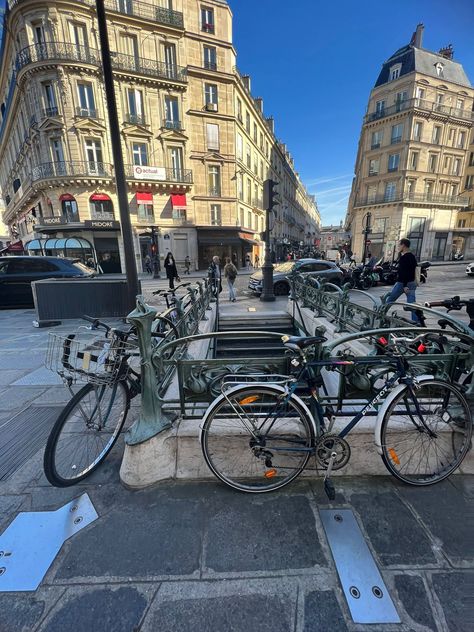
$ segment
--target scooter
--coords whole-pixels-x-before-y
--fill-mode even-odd
[[[420,262],[419,267],[420,265],[420,277],[421,283],[426,283],[428,274],[428,269],[431,265],[432,264],[428,261],[422,261],[424,262]]]

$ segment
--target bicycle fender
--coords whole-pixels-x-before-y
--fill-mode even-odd
[[[374,441],[377,452],[381,457],[382,454],[382,445],[381,434],[382,422],[386,412],[391,404],[394,398],[397,397],[400,392],[404,390],[406,384],[399,384],[396,388],[392,390],[388,396],[384,401],[380,409],[379,409],[374,430]],[[434,375],[424,375],[417,378],[417,382],[421,383],[435,379]]]
[[[226,397],[223,393],[214,400],[203,416],[200,426],[199,440],[202,445],[203,438],[203,427],[208,417],[214,410]],[[306,414],[313,428],[314,436],[317,436],[317,431],[314,419],[307,406],[299,396],[293,394],[292,399],[296,400]],[[272,390],[277,390],[282,393],[286,393],[286,390],[283,386],[267,382],[255,383],[251,382],[251,386],[271,386]],[[249,383],[244,384],[246,385],[241,384],[231,388],[226,391],[227,396],[231,395],[240,390],[249,387]]]

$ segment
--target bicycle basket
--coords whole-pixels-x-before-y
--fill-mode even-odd
[[[50,333],[45,360],[45,367],[74,382],[78,381],[99,384],[110,384],[126,378],[131,366],[126,360],[131,355],[136,355],[137,351],[136,345],[120,340],[115,337],[109,338],[80,338],[73,334],[66,336]]]

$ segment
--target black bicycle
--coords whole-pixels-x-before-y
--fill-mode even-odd
[[[200,437],[204,458],[215,476],[233,489],[253,493],[261,493],[276,490],[296,479],[306,468],[311,456],[315,457],[316,469],[324,470],[324,486],[329,499],[335,499],[335,489],[330,477],[333,470],[341,469],[349,462],[351,451],[346,436],[371,411],[376,410],[377,418],[374,431],[376,448],[389,472],[398,479],[411,485],[429,485],[443,480],[458,468],[470,448],[472,433],[472,419],[469,405],[460,390],[452,384],[442,380],[414,376],[397,345],[417,340],[392,337],[391,352],[369,358],[338,357],[313,361],[308,360],[308,348],[326,341],[323,337],[305,337],[283,336],[282,341],[294,355],[291,362],[296,371],[294,376],[253,376],[254,383],[237,383],[238,375],[223,382],[221,395],[211,404],[203,420]],[[338,434],[333,433],[334,415],[327,417],[318,399],[318,389],[322,384],[321,370],[341,370],[350,365],[378,365],[383,363],[388,367],[380,387],[371,399]]]

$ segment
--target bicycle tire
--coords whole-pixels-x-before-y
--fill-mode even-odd
[[[381,424],[382,459],[389,472],[399,480],[410,485],[423,486],[434,484],[443,480],[459,467],[470,447],[472,435],[472,417],[468,403],[461,392],[449,382],[434,379],[421,381],[414,391],[415,395],[426,425],[436,435],[431,437],[421,421],[408,385],[398,393],[388,407]],[[419,454],[419,462],[415,461]]]
[[[310,457],[314,452],[314,434],[313,425],[305,410],[294,397],[284,404],[287,408],[287,417],[278,418],[271,429],[266,421],[260,430],[266,430],[267,434],[257,439],[253,436],[238,415],[229,415],[229,411],[236,410],[245,408],[246,418],[250,415],[264,417],[264,409],[269,409],[281,402],[282,390],[260,385],[252,386],[247,385],[228,393],[229,401],[221,395],[211,407],[202,426],[201,443],[204,458],[208,466],[216,477],[231,488],[248,493],[264,493],[279,489],[293,481],[304,469]],[[299,445],[301,451],[297,454]]]
[[[81,481],[94,472],[110,452],[114,445],[126,420],[130,403],[130,397],[127,386],[120,380],[117,384],[96,386],[88,384],[79,390],[71,399],[60,414],[53,427],[46,445],[43,462],[46,477],[51,484],[56,487],[65,487],[73,485]],[[91,395],[94,390],[97,404],[97,390],[101,391],[101,402],[104,401],[105,416],[104,429],[110,416],[116,414],[113,408],[115,403],[117,408],[123,408],[115,425],[112,418],[112,432],[97,456],[93,459],[85,458],[85,465],[77,464],[73,454],[65,454],[66,464],[62,463],[61,456],[58,452],[61,444],[61,436],[67,435],[68,429],[72,440],[81,454],[85,456],[86,450],[74,435],[78,434],[85,439],[88,445],[93,441],[100,447],[100,441],[97,440],[99,434],[96,429],[88,428],[83,418],[88,401],[94,405]],[[110,393],[111,399],[108,401],[102,398],[108,393],[105,389],[113,389]],[[91,419],[99,419],[97,406],[96,411],[92,411]],[[79,415],[79,423],[75,423],[73,417],[75,410]],[[117,397],[118,392],[122,393],[123,404]],[[68,422],[72,422],[70,431]],[[106,433],[103,433],[102,437],[106,438]],[[83,410],[78,410],[79,404]]]

